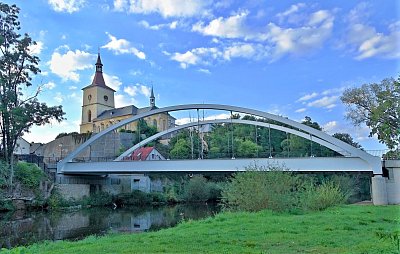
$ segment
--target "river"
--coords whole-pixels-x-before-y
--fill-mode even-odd
[[[183,205],[152,207],[133,207],[117,209],[105,208],[94,208],[71,211],[51,211],[47,212],[43,211],[37,212],[17,211],[13,213],[0,213],[0,248],[10,248],[22,245],[27,245],[46,240],[54,241],[67,239],[70,240],[78,240],[90,235],[103,235],[108,233],[125,232],[137,233],[140,232],[157,230],[163,228],[173,227],[182,220],[193,219],[199,219],[212,216],[219,211],[219,207],[214,204],[199,204],[195,205]]]

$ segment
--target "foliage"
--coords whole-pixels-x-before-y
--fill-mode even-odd
[[[34,125],[40,126],[48,123],[52,120],[60,121],[64,119],[63,117],[64,113],[61,106],[48,107],[45,103],[38,102],[37,96],[40,92],[40,88],[31,96],[27,96],[23,94],[24,89],[32,85],[31,81],[32,79],[31,75],[35,75],[40,72],[38,66],[39,58],[32,55],[30,49],[35,43],[27,33],[22,36],[18,32],[20,29],[20,23],[18,20],[19,8],[15,5],[11,5],[0,3],[0,93],[1,97],[0,104],[0,125],[2,144],[2,151],[1,155],[5,161],[11,166],[10,185],[12,187],[13,173],[13,152],[16,146],[16,141]]]
[[[249,158],[258,157],[262,150],[262,147],[253,142],[249,140],[245,140],[245,141],[239,143],[237,150],[237,157]]]
[[[342,192],[340,187],[331,181],[327,181],[317,186],[313,185],[309,185],[301,194],[300,199],[300,206],[305,210],[310,210],[314,211],[319,210],[323,210],[329,207],[341,204],[345,202],[346,198],[345,194]]]
[[[8,187],[9,186],[10,168],[8,164],[5,161],[1,160],[0,161],[0,189],[3,189]]]
[[[24,162],[18,162],[17,165],[15,173],[16,180],[17,180],[21,183],[26,187],[34,190],[39,188],[40,181],[44,179],[45,179],[45,175],[42,169],[39,168],[36,164]]]
[[[281,170],[282,168],[271,166],[269,168],[253,166],[246,168],[246,172],[235,173],[231,181],[222,191],[222,201],[226,207],[242,211],[257,211],[265,209],[269,209],[277,211],[289,211],[294,208],[297,202],[298,190],[301,189],[301,182],[299,181],[299,177],[290,172]]]
[[[400,212],[400,206],[370,206],[348,205],[320,211],[296,215],[284,213],[274,213],[270,211],[263,211],[255,213],[241,212],[234,213],[224,212],[200,221],[185,221],[173,228],[138,234],[111,234],[101,237],[91,237],[78,241],[60,241],[39,243],[28,247],[20,247],[9,250],[3,250],[4,254],[27,253],[55,254],[96,253],[166,253],[273,253],[280,254],[313,253],[394,253],[398,250],[391,242],[379,240],[375,232],[392,232],[398,229],[400,225],[397,217]]]
[[[175,144],[170,152],[170,155],[172,159],[188,159],[190,155],[190,148],[188,142],[184,139],[179,139]]]
[[[392,78],[382,80],[380,83],[365,84],[358,88],[353,88],[345,90],[341,98],[342,102],[347,106],[347,118],[357,125],[364,123],[371,129],[370,136],[377,134],[379,141],[387,145],[389,149],[394,149],[399,146],[400,134],[400,77],[396,80]]]
[[[113,196],[110,194],[106,192],[97,192],[99,193],[94,193],[89,196],[84,198],[82,202],[84,205],[95,206],[107,206],[112,204],[113,202]]]
[[[13,211],[15,209],[13,205],[11,200],[8,200],[0,199],[0,212],[11,211]]]
[[[184,200],[188,201],[189,202],[203,202],[208,200],[210,196],[210,187],[207,181],[207,179],[200,175],[195,175],[187,182],[184,188]]]
[[[122,193],[115,196],[114,201],[118,206],[131,205],[141,205],[150,204],[152,201],[152,196],[147,193],[138,190],[134,190],[130,193]]]
[[[362,148],[362,146],[358,143],[354,141],[350,134],[346,133],[336,133],[332,135],[333,137],[338,139],[342,141],[355,147],[356,148]]]
[[[397,252],[400,253],[400,231],[398,230],[390,232],[376,232],[376,235],[381,239],[391,241],[397,248]]]

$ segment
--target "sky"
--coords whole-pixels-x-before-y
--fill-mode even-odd
[[[354,127],[345,117],[346,109],[339,99],[344,90],[392,77],[397,78],[400,73],[400,3],[396,0],[374,1],[240,1],[222,0],[218,1],[176,0],[29,0],[2,1],[9,4],[16,4],[20,9],[21,31],[29,34],[37,43],[30,51],[41,59],[39,66],[42,72],[33,79],[34,86],[24,92],[29,93],[40,86],[42,91],[38,98],[50,105],[62,105],[68,120],[41,127],[35,127],[23,137],[30,142],[50,142],[60,132],[78,131],[81,116],[82,88],[90,84],[95,71],[94,65],[99,51],[101,55],[106,84],[116,90],[115,98],[117,107],[134,104],[139,107],[148,106],[151,85],[156,95],[156,106],[162,107],[180,104],[201,103],[225,104],[255,109],[287,117],[299,122],[306,116],[319,123],[327,133],[347,132],[367,150],[385,149],[376,139],[368,137],[369,131],[366,126]],[[205,112],[205,118],[211,119],[226,116],[226,112]],[[179,124],[187,121],[190,113],[186,112],[175,115]]]

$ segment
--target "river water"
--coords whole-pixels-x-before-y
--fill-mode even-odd
[[[132,207],[120,209],[102,208],[94,208],[71,211],[34,212],[20,211],[12,213],[0,213],[0,248],[9,248],[22,245],[27,245],[46,240],[54,241],[67,239],[70,240],[78,240],[90,235],[103,235],[108,233],[123,232],[130,232],[134,233],[157,230],[163,228],[173,227],[182,220],[193,219],[199,219],[212,216],[219,211],[219,206],[212,204],[198,204],[196,205],[183,205],[152,207]]]

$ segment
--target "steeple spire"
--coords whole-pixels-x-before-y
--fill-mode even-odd
[[[153,90],[153,85],[151,89],[150,104],[151,108],[155,108],[155,98]]]
[[[102,67],[103,65],[101,61],[100,54],[99,52],[98,54],[97,61],[95,65],[96,67],[96,72],[98,72],[102,73]]]

